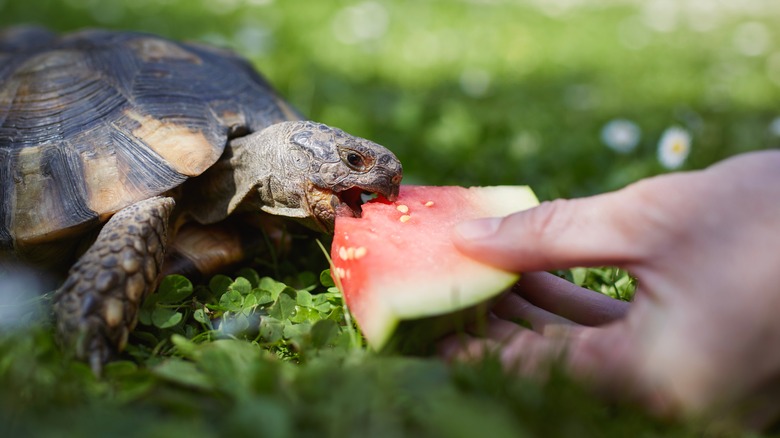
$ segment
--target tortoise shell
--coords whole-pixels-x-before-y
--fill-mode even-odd
[[[24,248],[76,235],[103,221],[117,211],[136,202],[166,192],[210,167],[221,155],[229,137],[257,131],[277,122],[301,118],[272,89],[245,59],[225,50],[173,41],[141,33],[87,30],[60,37],[40,28],[15,28],[0,33],[0,251],[22,252]]]

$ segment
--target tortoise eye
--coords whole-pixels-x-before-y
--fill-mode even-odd
[[[347,161],[351,166],[356,167],[361,167],[363,163],[362,159],[358,154],[354,153],[349,153],[347,156]]]
[[[349,167],[354,170],[361,172],[366,171],[371,167],[370,157],[368,159],[361,154],[353,150],[345,149],[341,154],[342,161]]]

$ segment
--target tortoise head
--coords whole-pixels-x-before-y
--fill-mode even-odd
[[[260,209],[271,214],[296,218],[311,228],[332,232],[337,215],[360,216],[362,195],[366,193],[380,195],[393,201],[397,196],[402,175],[402,166],[394,154],[383,146],[362,138],[356,137],[326,125],[307,121],[290,121],[276,124],[240,139],[248,149],[262,151],[261,163],[239,163],[244,166],[261,166],[264,170],[256,181],[254,188],[261,202]]]

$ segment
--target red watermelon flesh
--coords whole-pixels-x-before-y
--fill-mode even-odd
[[[451,241],[452,226],[468,219],[503,216],[535,206],[538,201],[531,189],[525,186],[460,187],[454,186],[402,186],[398,198],[394,203],[381,198],[363,204],[361,218],[341,216],[336,219],[334,237],[331,251],[333,276],[342,292],[346,303],[369,344],[378,351],[386,344],[400,321],[429,317],[450,313],[467,308],[496,296],[516,281],[519,276],[478,262],[460,253]]]

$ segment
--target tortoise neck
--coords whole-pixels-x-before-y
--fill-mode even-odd
[[[230,141],[218,162],[200,176],[189,182],[184,201],[188,203],[186,210],[196,221],[206,224],[218,222],[237,211],[263,211],[295,217],[299,215],[293,211],[276,211],[274,206],[283,205],[288,206],[296,182],[300,179],[288,163],[291,153],[289,148],[284,147],[288,126],[274,126]]]

